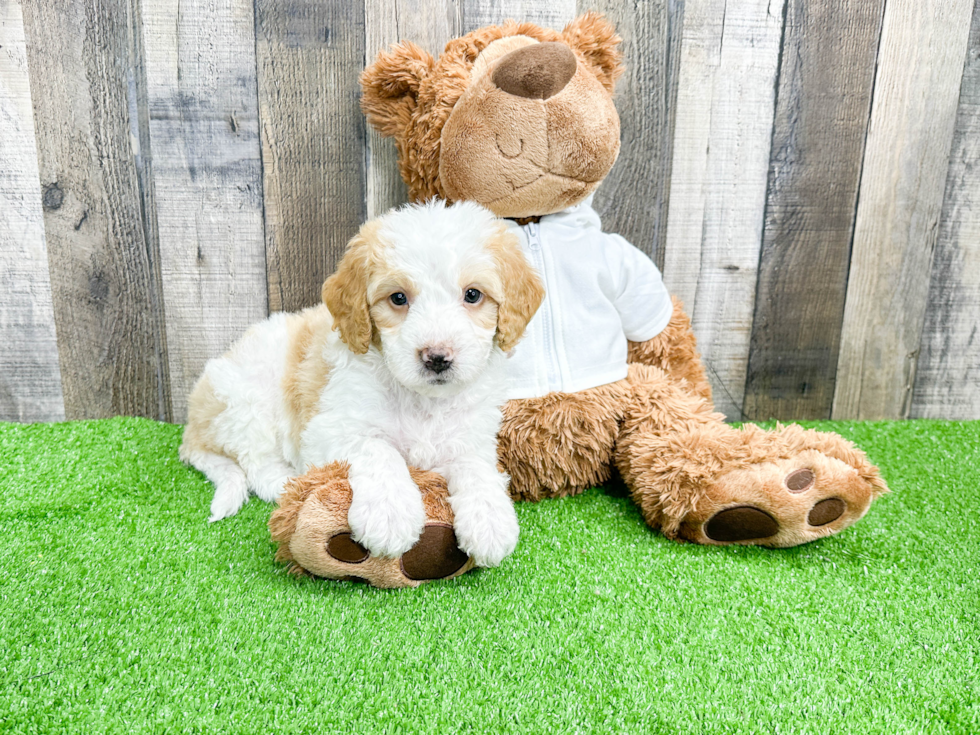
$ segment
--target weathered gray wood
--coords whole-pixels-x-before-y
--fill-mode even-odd
[[[448,41],[462,34],[462,0],[365,0],[365,22],[367,63],[371,63],[379,52],[400,41],[411,41],[438,58]],[[394,140],[383,139],[375,130],[368,128],[367,196],[367,216],[372,219],[391,208],[407,201],[407,189],[399,173]]]
[[[602,218],[605,231],[619,233],[654,259],[663,268],[671,166],[684,0],[663,0],[639,4],[626,4],[613,0],[581,0],[578,6],[578,13],[594,10],[601,12],[614,24],[623,40],[621,47],[626,69],[617,86],[616,101],[621,123],[621,150],[619,160],[596,193],[594,205]]]
[[[0,0],[0,167],[0,345],[0,421],[50,421],[64,419],[64,408],[42,212],[34,128],[21,7],[17,0]]]
[[[936,239],[972,9],[971,0],[889,0],[885,9],[872,112],[860,189],[833,411],[833,418],[879,419],[908,417],[928,291],[933,247]]]
[[[152,185],[148,170],[145,86],[136,12],[128,0],[73,1],[31,0],[23,5],[34,108],[40,179],[66,415],[69,419],[131,414],[168,420],[171,416]]]
[[[158,0],[142,5],[154,178],[174,421],[186,421],[186,399],[207,360],[220,354],[252,324],[269,313],[262,211],[262,178],[258,126],[253,3],[249,0]]]
[[[575,17],[576,5],[575,0],[556,0],[552,2],[540,2],[540,0],[464,0],[463,25],[466,33],[484,26],[499,24],[508,19],[532,22],[545,27],[560,31],[571,20]]]
[[[319,3],[314,0],[264,0],[255,4],[256,42],[270,310],[297,310],[319,302],[322,282],[331,273],[346,244],[366,217],[365,157],[366,124],[359,107],[358,76],[365,63],[364,1]]]
[[[884,0],[788,0],[770,164],[766,215],[746,386],[744,412],[749,419],[828,419],[831,413],[858,186],[869,115]]]
[[[911,416],[919,418],[980,419],[980,2],[974,8],[967,58],[961,87],[943,206],[933,264],[932,275],[912,403]]]
[[[763,221],[774,109],[775,83],[783,20],[783,0],[740,2],[721,0],[691,0],[685,4],[664,268],[665,282],[692,314],[694,330],[713,386],[716,406],[730,418],[741,419]]]

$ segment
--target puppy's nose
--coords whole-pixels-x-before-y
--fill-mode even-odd
[[[445,348],[437,347],[433,348],[426,348],[421,351],[420,358],[426,369],[438,374],[443,372],[451,368],[453,363],[453,355],[452,351]]]
[[[545,100],[560,92],[574,75],[577,64],[575,55],[566,44],[558,42],[546,42],[523,47],[511,52],[500,59],[491,77],[494,84],[505,92],[520,97]]]

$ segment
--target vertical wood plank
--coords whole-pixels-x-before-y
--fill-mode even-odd
[[[174,421],[185,422],[187,395],[208,359],[221,354],[248,326],[267,315],[267,290],[255,60],[254,14],[251,0],[156,0],[142,6],[154,175]]]
[[[943,206],[934,258],[911,411],[915,418],[980,419],[980,2],[974,6],[967,58],[961,87]]]
[[[365,196],[366,125],[359,107],[358,76],[365,63],[364,0],[323,3],[312,0],[255,0],[255,18],[266,243],[269,290],[269,307],[271,311],[301,309],[319,302],[322,283],[333,270],[347,242],[366,218]]]
[[[365,0],[365,24],[367,64],[371,63],[379,52],[400,41],[411,41],[438,58],[448,41],[462,34],[462,0]],[[382,138],[374,129],[368,129],[367,193],[367,218],[374,218],[389,209],[407,201],[407,189],[398,171],[396,149],[393,140]]]
[[[64,407],[43,221],[29,80],[21,6],[16,0],[0,0],[0,131],[0,236],[0,345],[0,421],[51,421],[64,419]]]
[[[596,193],[594,205],[601,217],[605,231],[618,233],[652,257],[659,267],[663,268],[671,166],[684,0],[662,0],[655,2],[626,4],[612,0],[582,0],[578,5],[578,14],[593,10],[604,13],[615,26],[623,41],[621,46],[626,70],[617,85],[616,101],[621,123],[621,150],[619,160]]]
[[[788,0],[769,173],[766,215],[749,358],[744,413],[751,419],[828,419],[831,413],[858,186],[869,117],[883,5],[883,0]]]
[[[683,302],[692,316],[693,326],[714,390],[716,407],[730,418],[741,419],[755,291],[762,234],[774,110],[775,84],[783,21],[783,1],[690,0],[685,4],[664,268],[665,283]]]
[[[43,207],[66,415],[70,419],[129,414],[169,420],[171,415],[152,184],[149,169],[147,114],[137,8],[128,0],[71,1],[31,0],[23,4]]]
[[[882,419],[908,417],[929,284],[933,246],[936,239],[972,9],[971,0],[888,0],[885,11],[871,117],[861,183],[845,309],[833,413],[834,419]]]
[[[464,0],[464,11],[463,20],[465,33],[489,25],[497,25],[509,19],[532,22],[544,27],[560,31],[575,17],[576,0],[556,0],[552,2],[541,2],[541,0]]]

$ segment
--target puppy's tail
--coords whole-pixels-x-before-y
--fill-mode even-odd
[[[227,457],[196,449],[189,449],[185,444],[180,447],[180,458],[203,473],[215,485],[215,493],[211,504],[209,522],[213,522],[236,514],[248,498],[249,489],[245,473],[237,462]]]

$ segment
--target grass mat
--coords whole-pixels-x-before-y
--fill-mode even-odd
[[[670,542],[647,529],[628,498],[596,489],[576,498],[517,506],[523,534],[517,552],[500,567],[411,590],[381,591],[357,584],[291,578],[275,562],[266,524],[271,507],[253,498],[239,515],[211,526],[205,522],[212,491],[203,477],[176,459],[181,427],[128,418],[54,425],[0,425],[0,711],[1,732],[197,732],[830,733],[980,733],[980,492],[980,422],[809,423],[853,438],[881,467],[894,492],[876,503],[864,520],[837,536],[794,549],[708,548]]]

